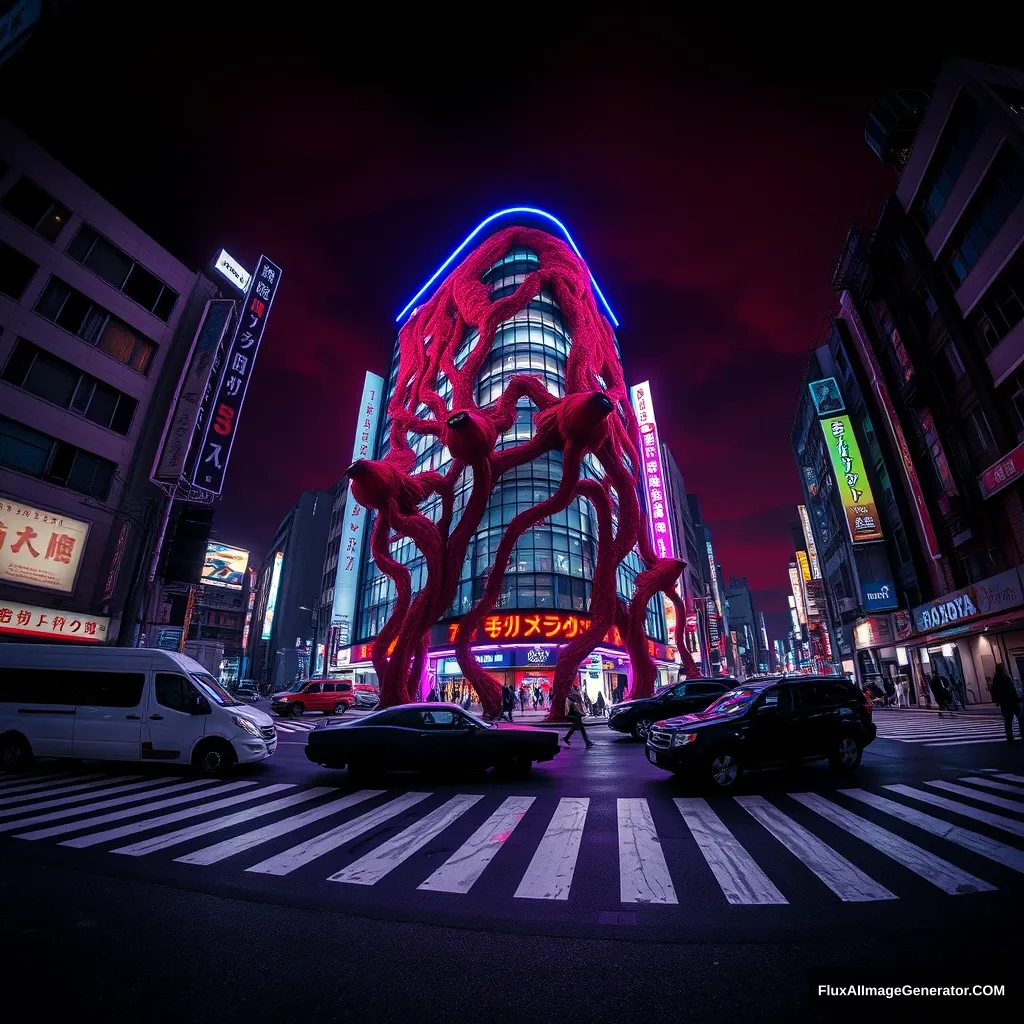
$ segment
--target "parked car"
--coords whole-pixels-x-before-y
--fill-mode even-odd
[[[871,703],[849,678],[821,676],[759,681],[738,685],[702,711],[656,723],[649,731],[646,746],[648,761],[681,777],[707,783],[718,792],[732,792],[746,770],[827,758],[836,773],[849,773],[860,765],[863,749],[875,739],[876,728],[871,719]]]
[[[234,691],[235,695],[239,700],[246,701],[256,701],[259,697],[259,692],[255,681],[249,679],[239,681]]]
[[[620,702],[611,708],[608,723],[610,729],[629,734],[638,739],[646,739],[651,725],[660,720],[702,710],[736,684],[736,679],[720,677],[716,678],[695,678],[661,687],[650,697]]]
[[[351,686],[354,697],[354,707],[361,709],[375,708],[379,701],[379,693],[376,687],[369,683],[341,681],[338,684],[338,692],[343,692],[343,687]]]
[[[315,679],[301,681],[288,690],[275,693],[271,698],[271,711],[282,717],[303,715],[307,711],[319,711],[325,714],[343,714],[355,702],[350,686],[341,692],[337,689],[339,682],[332,680]]]
[[[201,664],[184,655],[159,649],[0,644],[0,766],[16,770],[36,756],[188,764],[209,775],[221,774],[237,763],[257,762],[273,754],[277,745],[277,732],[268,714],[239,702],[212,677]]]
[[[344,722],[323,721],[307,736],[306,757],[314,763],[329,768],[347,768],[353,778],[393,770],[420,770],[442,767],[497,768],[521,775],[529,772],[534,762],[552,760],[559,752],[558,732],[522,725],[487,722],[465,711],[455,704],[438,702],[403,705]]]

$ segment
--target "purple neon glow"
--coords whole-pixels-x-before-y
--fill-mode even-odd
[[[649,380],[630,389],[632,403],[640,431],[643,463],[641,471],[648,511],[648,520],[652,544],[659,558],[675,557],[675,553],[668,507],[660,445]]]

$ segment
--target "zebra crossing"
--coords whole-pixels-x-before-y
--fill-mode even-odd
[[[286,720],[275,719],[274,724],[276,729],[279,734],[283,734],[306,733],[316,728],[317,723],[320,719],[308,722],[301,718],[289,718]]]
[[[593,886],[604,887],[603,905],[692,908],[696,892],[711,891],[722,908],[808,905],[831,895],[839,904],[890,902],[911,897],[914,883],[939,896],[963,896],[1013,888],[1024,869],[1024,775],[996,772],[881,786],[877,792],[854,786],[833,791],[723,797],[565,797],[366,789],[348,792],[332,787],[233,779],[228,781],[64,773],[0,779],[0,847],[8,851],[43,842],[71,850],[95,849],[112,858],[157,858],[170,870],[202,873],[217,865],[241,878],[255,876],[321,887],[326,899],[338,887],[373,889],[390,899],[402,894],[468,901],[480,890],[496,886],[516,905],[559,905],[593,899]]]
[[[1006,741],[1005,730],[1001,717],[996,713],[938,717],[936,713],[878,709],[873,712],[873,720],[878,729],[877,738],[921,745],[927,747],[953,747]]]

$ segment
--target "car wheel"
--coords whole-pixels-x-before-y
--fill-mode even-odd
[[[25,737],[16,733],[9,733],[0,738],[0,767],[3,771],[14,772],[21,770],[28,766],[33,757],[30,745]]]
[[[736,788],[743,773],[742,766],[738,757],[734,751],[726,747],[713,753],[707,761],[707,775],[713,789],[717,792],[731,792]]]
[[[204,775],[213,777],[223,775],[230,771],[237,759],[234,749],[231,744],[222,739],[210,739],[200,744],[194,753],[192,762],[194,767]]]
[[[337,702],[334,708],[334,714],[339,715],[343,715],[347,710],[349,706],[346,702]]]
[[[304,714],[305,710],[304,705],[300,703],[295,703],[292,707],[291,713],[292,717],[300,717]]]
[[[829,759],[830,765],[833,771],[839,774],[844,774],[854,771],[861,762],[863,750],[857,739],[850,735],[841,737]]]
[[[650,718],[640,718],[635,724],[633,730],[633,735],[635,739],[647,741],[646,740],[653,722]]]
[[[520,751],[514,751],[507,754],[497,767],[501,773],[516,777],[524,777],[530,773],[534,763],[527,753]]]

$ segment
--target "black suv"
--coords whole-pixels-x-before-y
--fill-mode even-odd
[[[646,739],[651,725],[663,719],[700,711],[737,684],[735,679],[719,677],[715,678],[695,678],[661,687],[650,697],[621,702],[613,706],[610,711],[608,724],[611,729],[630,734],[636,739]]]
[[[682,777],[709,782],[719,793],[733,791],[746,769],[796,763],[801,761],[828,759],[836,772],[852,772],[860,763],[863,749],[876,737],[869,699],[846,677],[820,676],[760,680],[738,685],[701,712],[656,723],[649,731],[646,749],[649,762]]]

